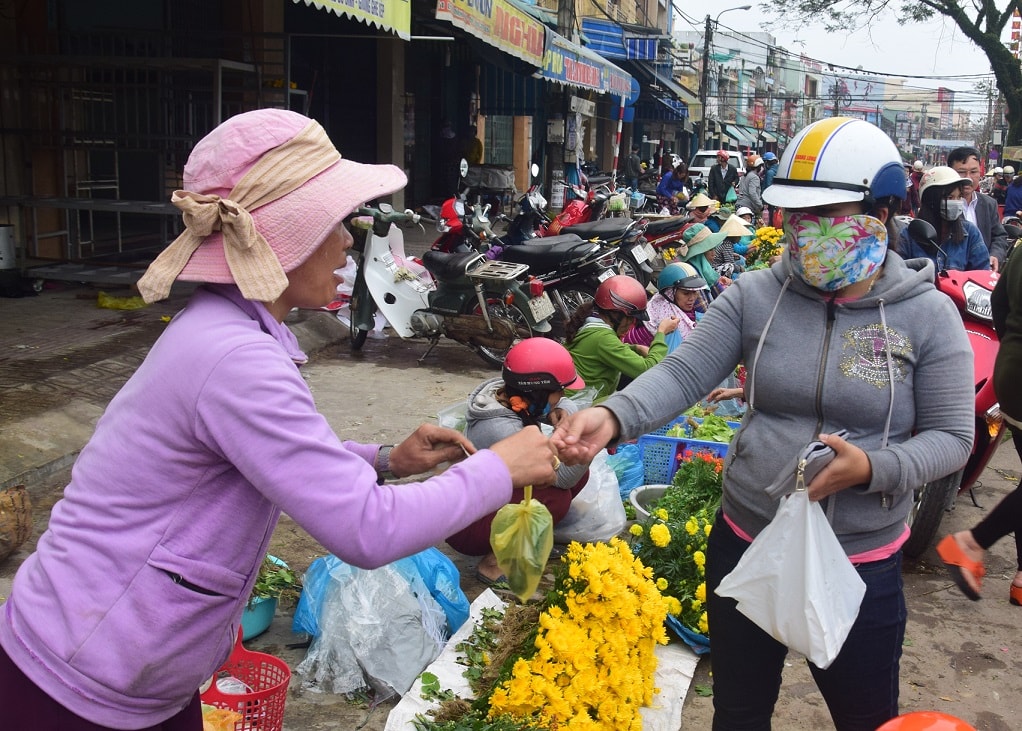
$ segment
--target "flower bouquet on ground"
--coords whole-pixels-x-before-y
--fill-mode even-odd
[[[659,689],[653,686],[657,661],[655,646],[668,642],[664,624],[669,602],[658,590],[650,570],[634,557],[626,541],[615,538],[608,543],[570,544],[556,573],[553,590],[539,603],[509,604],[503,611],[487,610],[467,640],[456,647],[475,699],[446,698],[438,686],[431,691],[444,701],[431,717],[418,716],[413,726],[419,731],[523,731],[527,729],[569,729],[583,731],[613,731],[642,729],[641,707],[651,705]]]
[[[756,230],[754,239],[750,244],[746,256],[746,270],[766,268],[770,265],[770,259],[780,254],[782,249],[783,230],[770,226],[765,226]]]
[[[653,570],[658,589],[668,598],[670,614],[666,621],[696,653],[708,652],[709,646],[709,630],[705,608],[706,597],[705,568],[707,542],[721,498],[723,459],[707,452],[686,450],[683,454],[671,485],[656,503],[645,521],[631,525],[632,544],[637,558]]]

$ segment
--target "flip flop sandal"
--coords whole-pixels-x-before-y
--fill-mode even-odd
[[[477,570],[475,573],[475,579],[480,583],[488,587],[505,588],[509,586],[507,577],[503,574],[495,578],[489,577]]]
[[[976,581],[977,585],[981,585],[985,570],[982,563],[969,559],[962,550],[952,535],[946,535],[936,547],[937,552],[957,587],[971,600],[975,601],[981,598],[980,593],[968,583],[965,576],[966,570]]]
[[[1010,591],[1009,600],[1012,605],[1018,606],[1022,606],[1022,586],[1018,586],[1013,583],[1010,587]]]

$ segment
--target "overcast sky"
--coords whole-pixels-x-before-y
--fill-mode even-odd
[[[803,52],[811,58],[854,68],[861,65],[864,70],[911,76],[951,76],[967,74],[990,74],[990,67],[986,56],[962,34],[951,21],[941,18],[922,24],[899,26],[893,14],[871,28],[840,34],[827,33],[821,26],[811,26],[799,31],[788,30],[792,23],[777,23],[771,28],[769,24],[773,17],[760,10],[753,0],[705,0],[695,9],[695,3],[683,5],[675,1],[687,17],[696,20],[696,28],[683,17],[675,16],[676,30],[703,30],[706,14],[715,20],[721,11],[748,3],[754,7],[749,11],[733,10],[719,17],[720,27],[741,32],[760,30],[771,33],[779,45],[794,53]],[[986,112],[986,102],[979,103],[966,93],[976,85],[977,79],[917,79],[906,82],[906,86],[933,88],[943,86],[956,90],[956,106]]]

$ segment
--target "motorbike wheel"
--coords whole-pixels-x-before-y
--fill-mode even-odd
[[[945,512],[950,509],[962,479],[962,470],[921,486],[914,491],[914,502],[908,519],[911,535],[902,548],[904,555],[915,559],[923,554],[936,536]]]
[[[350,346],[351,350],[356,351],[360,350],[366,341],[369,331],[352,326],[350,330]]]
[[[638,281],[645,287],[649,285],[650,281],[649,275],[642,269],[634,267],[627,259],[621,258],[617,260],[617,269],[619,274],[629,276]]]
[[[508,304],[499,300],[489,300],[487,304],[487,310],[491,320],[498,319],[510,321],[518,333],[518,337],[515,342],[532,337],[533,333],[525,315],[517,306]],[[509,349],[492,348],[480,345],[475,347],[476,352],[487,364],[499,368],[503,366],[504,360]],[[477,304],[474,314],[481,314],[480,308]]]
[[[350,349],[353,351],[359,351],[363,346],[366,341],[369,331],[357,327],[354,323],[354,314],[359,306],[360,297],[364,295],[356,290],[352,294],[349,305],[351,314],[351,322],[349,329]],[[367,292],[365,296],[369,296]]]

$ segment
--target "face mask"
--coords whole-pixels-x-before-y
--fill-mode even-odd
[[[941,211],[942,218],[948,221],[955,221],[963,215],[965,203],[962,199],[946,199],[942,202]]]
[[[881,221],[869,215],[826,217],[805,213],[789,213],[785,215],[783,226],[795,272],[810,286],[828,292],[833,292],[869,278],[884,262],[887,251],[887,229]]]

